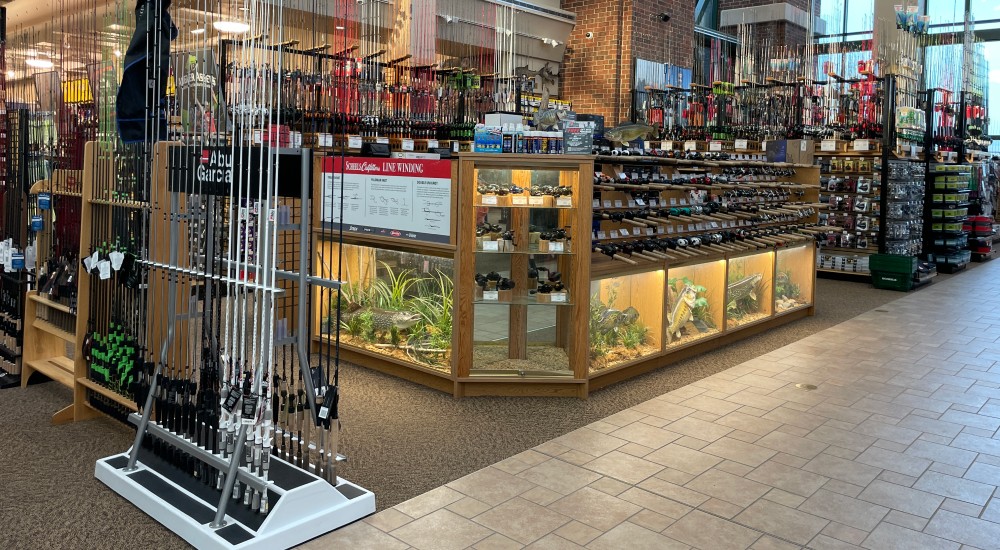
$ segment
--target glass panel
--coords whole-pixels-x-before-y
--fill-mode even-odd
[[[775,286],[775,304],[776,312],[781,313],[809,306],[813,295],[814,274],[813,267],[814,250],[812,246],[778,250],[777,255],[777,272]]]
[[[667,297],[666,342],[668,348],[680,347],[701,339],[713,336],[720,332],[723,327],[726,263],[724,259],[712,262],[668,269]]]
[[[661,351],[663,308],[664,270],[649,272],[592,281],[588,320],[590,347],[590,371],[593,372],[627,363],[640,358],[656,354]]]
[[[451,364],[454,260],[447,258],[345,244],[342,259],[343,298],[341,316],[341,343],[395,359],[418,364],[451,374]],[[328,297],[326,304],[318,313],[321,338],[332,337],[336,313],[337,296],[335,292],[318,291],[322,297]],[[336,279],[337,274],[333,266],[340,253],[338,243],[325,242],[320,244],[320,259],[325,263],[324,276]]]
[[[765,319],[771,315],[773,302],[772,293],[772,280],[774,256],[773,251],[759,254],[729,260],[726,304],[727,327],[731,329]]]
[[[992,2],[984,2],[976,0],[971,3],[971,20],[975,22],[975,30],[979,31],[983,30],[1000,28],[1000,3]],[[1000,60],[1000,58],[994,57],[996,59]]]

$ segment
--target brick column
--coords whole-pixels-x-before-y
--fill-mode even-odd
[[[806,43],[809,4],[809,0],[719,0],[719,8],[722,15],[720,31],[731,34],[737,34],[737,25],[744,21],[753,22],[752,16],[764,19],[754,25],[754,41],[759,42],[768,37],[771,43],[792,46],[800,46]]]
[[[652,61],[690,67],[693,59],[694,2],[690,0],[563,0],[560,8],[576,13],[577,22],[567,42],[567,51],[561,71],[561,97],[573,102],[574,110],[580,113],[603,115],[607,126],[612,127],[630,118],[630,110],[634,61],[636,57]],[[668,13],[672,18],[664,24],[657,16],[661,13]],[[587,33],[593,33],[592,38],[587,38]]]

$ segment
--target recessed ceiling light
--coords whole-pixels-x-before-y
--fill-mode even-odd
[[[207,31],[203,28],[199,28],[191,30],[191,33],[197,35],[203,34]]]
[[[248,32],[250,29],[250,25],[244,22],[236,21],[215,21],[213,24],[213,28],[221,33],[230,34],[242,34]]]
[[[339,25],[335,27],[337,31],[338,30],[345,30],[345,27],[343,26],[339,26]]]
[[[52,68],[54,65],[52,61],[46,59],[34,58],[29,58],[24,61],[29,66],[35,68]]]

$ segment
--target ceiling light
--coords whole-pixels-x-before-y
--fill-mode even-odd
[[[53,62],[47,59],[33,58],[29,58],[24,61],[29,66],[35,68],[46,69],[51,68],[54,66]]]
[[[345,30],[345,27],[343,26],[339,26],[339,25],[335,27],[337,31],[338,30]]]
[[[197,35],[203,34],[207,31],[203,28],[199,28],[191,30],[191,33]]]
[[[10,78],[14,78],[15,76],[15,72],[12,70],[8,70],[6,74],[7,77]]]
[[[116,48],[117,49],[114,49],[113,53],[116,57],[120,57],[122,56],[122,52],[120,49]]]
[[[247,23],[239,21],[224,21],[217,21],[213,22],[213,28],[221,33],[228,34],[242,34],[248,32],[251,26]]]

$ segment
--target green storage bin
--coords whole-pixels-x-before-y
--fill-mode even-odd
[[[873,268],[871,273],[872,277],[872,283],[875,288],[900,291],[908,292],[913,288],[913,277],[912,273],[905,274],[901,273],[884,272],[876,271]]]
[[[884,254],[875,254],[870,256],[870,271],[892,274],[905,274],[912,278],[912,274],[916,271],[917,263],[917,258],[913,256],[907,256]]]

